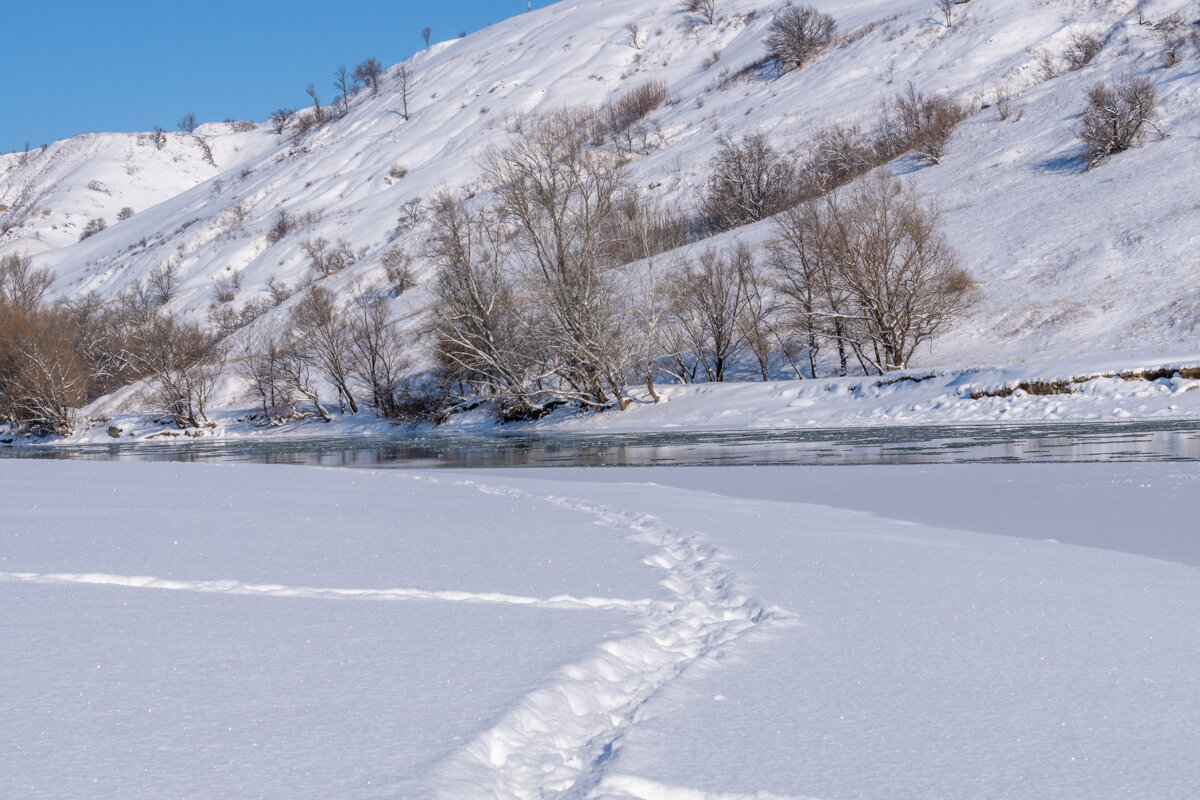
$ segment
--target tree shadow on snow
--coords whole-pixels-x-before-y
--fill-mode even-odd
[[[1059,153],[1032,163],[1033,171],[1040,173],[1081,174],[1088,170],[1088,160],[1085,152],[1082,148]]]

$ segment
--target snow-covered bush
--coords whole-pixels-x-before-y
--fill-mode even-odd
[[[836,32],[837,24],[833,17],[810,6],[799,8],[788,5],[771,22],[765,42],[768,56],[784,70],[789,71],[802,67],[831,43]]]
[[[1157,96],[1153,83],[1148,77],[1128,75],[1111,86],[1100,80],[1089,89],[1080,135],[1087,149],[1089,166],[1094,167],[1109,155],[1129,149],[1144,140],[1148,128],[1154,128],[1151,118],[1156,110]]]
[[[1089,65],[1101,49],[1103,45],[1099,37],[1091,33],[1073,33],[1063,57],[1074,71]]]

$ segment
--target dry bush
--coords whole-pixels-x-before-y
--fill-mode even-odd
[[[356,261],[357,257],[348,241],[341,239],[332,244],[322,237],[307,239],[300,244],[302,249],[309,260],[310,270],[315,277],[327,277],[340,271],[352,265]]]
[[[395,246],[382,253],[381,262],[388,282],[395,294],[400,295],[417,284],[412,269],[412,258],[405,249],[399,246]]]
[[[1149,77],[1128,75],[1111,87],[1100,80],[1089,89],[1080,135],[1086,147],[1089,166],[1094,167],[1109,155],[1129,149],[1144,140],[1148,129],[1155,129],[1151,120],[1156,108],[1156,91]]]
[[[790,71],[804,66],[832,42],[837,28],[836,22],[831,15],[822,13],[810,6],[799,8],[787,5],[775,18],[769,28],[765,43],[768,56],[776,61],[783,70]]]
[[[867,172],[879,165],[876,150],[858,126],[833,125],[817,131],[809,143],[806,157],[801,167],[800,196],[805,199],[818,196]]]
[[[715,12],[716,4],[715,0],[683,0],[680,7],[685,12],[697,15],[701,19],[708,24],[713,24],[715,17]]]
[[[643,260],[685,245],[690,241],[689,231],[693,224],[686,217],[672,210],[629,196],[619,207],[610,224],[610,232],[604,243],[610,257],[616,264],[627,264]]]
[[[178,290],[181,279],[179,268],[179,262],[173,258],[169,258],[166,262],[161,263],[151,270],[147,280],[148,287],[154,294],[154,301],[156,305],[164,305],[172,299]]]
[[[93,218],[86,223],[80,234],[79,241],[82,241],[106,229],[107,225],[106,221],[102,218]]]
[[[1102,42],[1098,36],[1090,33],[1073,33],[1063,58],[1068,62],[1071,70],[1078,70],[1091,63],[1095,56],[1099,54],[1103,46]]]
[[[643,122],[648,115],[667,101],[669,96],[667,85],[663,81],[649,80],[633,88],[616,99],[598,108],[585,123],[591,128],[587,138],[598,144],[608,142],[624,152],[632,152],[636,150],[648,151],[654,129]]]
[[[298,219],[284,209],[280,209],[276,214],[272,221],[271,226],[268,230],[266,236],[268,243],[272,244],[276,244],[290,234],[298,226]]]
[[[911,82],[905,91],[886,107],[881,118],[881,133],[876,142],[883,160],[888,160],[911,150],[928,163],[937,164],[943,156],[945,147],[955,126],[969,115],[969,109],[954,99],[943,95],[926,95],[917,91]]]
[[[721,139],[718,152],[711,161],[711,171],[702,205],[702,214],[711,230],[722,231],[761,220],[791,205],[794,197],[794,183],[795,169],[792,160],[776,151],[761,134],[750,134],[738,143],[726,137]]]

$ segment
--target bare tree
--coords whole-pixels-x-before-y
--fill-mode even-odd
[[[334,74],[335,78],[334,85],[340,96],[335,100],[339,115],[343,116],[349,112],[349,99],[358,90],[358,83],[357,76],[352,76],[345,65],[339,65]]]
[[[415,76],[412,70],[406,65],[401,65],[397,71],[396,75],[396,79],[399,84],[402,104],[402,113],[406,121],[410,118],[409,111],[409,100],[410,92],[415,82]]]
[[[370,394],[370,406],[381,416],[396,418],[401,416],[399,389],[405,374],[411,366],[400,334],[391,320],[387,301],[360,293],[355,299],[351,309],[351,357],[354,375]]]
[[[866,371],[880,372],[907,367],[916,347],[934,338],[974,302],[976,282],[961,267],[943,235],[937,229],[937,213],[882,169],[853,186],[813,202],[779,226],[784,240],[777,257],[795,256],[801,262],[789,273],[785,262],[777,266],[794,309],[808,319],[809,330],[815,330],[815,321],[824,322],[820,334],[848,344]]]
[[[195,113],[189,112],[178,121],[177,125],[180,130],[190,134],[194,133],[197,126],[197,119]]]
[[[374,58],[367,58],[356,66],[354,70],[354,78],[362,83],[371,87],[372,93],[377,95],[379,91],[379,81],[380,77],[383,73],[383,68],[378,60]]]
[[[311,121],[312,126],[321,127],[326,121],[326,113],[320,102],[319,97],[313,84],[309,84],[306,90],[306,94],[308,94],[313,102]]]
[[[1158,130],[1151,121],[1156,109],[1156,90],[1148,77],[1128,75],[1111,87],[1100,81],[1090,88],[1080,136],[1086,147],[1090,167],[1094,167],[1109,155],[1129,149],[1144,140],[1148,129]]]
[[[285,129],[289,121],[295,113],[295,109],[285,107],[281,107],[272,113],[270,120],[274,128],[275,132],[279,135],[283,135]]]
[[[516,293],[509,267],[509,238],[497,219],[486,211],[473,210],[464,202],[444,192],[433,199],[433,229],[427,257],[437,266],[431,324],[436,357],[444,372],[471,392],[492,396],[501,415],[517,417],[539,415],[544,403],[539,384],[548,375],[541,373],[532,334],[517,308]]]
[[[23,254],[12,253],[0,257],[0,309],[17,310],[25,312],[31,312],[40,307],[54,280],[54,274],[46,267],[34,267],[31,258]]]
[[[716,0],[683,0],[681,6],[684,11],[698,15],[702,20],[708,24],[713,24],[715,17]]]
[[[708,182],[707,192],[702,205],[704,216],[715,230],[725,230],[764,219],[789,205],[793,193],[794,167],[790,159],[778,153],[761,134],[750,134],[739,143],[727,138],[722,138],[718,152],[711,162],[712,173]]]
[[[319,285],[311,286],[292,311],[290,319],[293,330],[293,346],[297,355],[319,372],[338,393],[338,402],[342,412],[358,413],[358,405],[350,386],[352,371],[351,329],[344,313],[338,308],[335,296],[331,291]]]
[[[167,140],[165,130],[160,126],[155,126],[152,133],[152,140],[156,149],[161,150],[165,145]]]
[[[251,396],[258,397],[265,419],[270,420],[286,419],[294,414],[295,391],[293,385],[287,380],[286,347],[270,336],[248,337],[242,342],[242,357],[238,362],[238,372],[246,380]]]
[[[953,8],[957,0],[937,0],[937,7],[943,18],[946,27],[949,28],[953,27]]]
[[[206,411],[208,401],[224,366],[223,352],[213,335],[192,321],[182,322],[160,314],[153,314],[135,333],[127,357],[140,374],[149,376],[143,398],[155,412],[169,415],[180,429],[195,427],[208,423]]]
[[[148,279],[149,288],[154,292],[156,305],[164,305],[174,297],[177,291],[181,278],[179,271],[179,262],[173,258],[168,258],[168,260],[157,265],[150,273]]]
[[[709,249],[704,251],[696,263],[688,263],[674,279],[676,315],[692,354],[701,366],[708,381],[723,382],[728,369],[740,354],[743,342],[739,322],[744,313],[748,287],[745,279],[749,277],[748,266],[753,261],[749,248],[743,245],[728,254]]]
[[[640,27],[635,23],[631,22],[626,24],[625,29],[629,35],[630,45],[635,49],[640,50],[642,46],[641,34]]]
[[[800,68],[810,61],[831,43],[838,27],[832,16],[820,12],[812,6],[800,8],[788,5],[775,18],[770,25],[765,42],[768,56],[776,61],[783,70],[788,71]]]
[[[69,433],[75,424],[75,408],[86,402],[88,383],[86,364],[77,351],[74,330],[68,313],[60,308],[10,306],[0,296],[0,420],[20,426],[31,433],[45,435]]]
[[[514,254],[538,318],[542,347],[554,356],[559,395],[587,406],[604,407],[614,403],[623,409],[629,402],[624,391],[625,375],[634,356],[630,346],[625,307],[614,301],[621,296],[620,275],[604,244],[622,198],[631,191],[620,155],[587,146],[587,132],[577,113],[563,111],[520,124],[509,147],[491,152],[485,162],[485,177],[496,189],[498,214],[515,228]]]
[[[432,31],[430,27],[428,25],[422,29],[421,34],[427,49],[430,45]]]

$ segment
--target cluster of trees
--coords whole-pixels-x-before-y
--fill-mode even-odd
[[[293,139],[298,142],[306,133],[348,113],[351,98],[363,87],[369,87],[373,94],[379,94],[384,68],[376,58],[367,58],[350,70],[342,64],[334,72],[334,88],[339,92],[331,106],[323,106],[314,84],[309,84],[306,91],[312,101],[311,109],[298,111],[290,107],[282,107],[271,113],[270,120],[277,134],[283,135],[290,123],[293,128]],[[411,74],[406,71],[403,87],[406,120],[407,110],[408,85]]]
[[[181,322],[163,314],[150,293],[140,286],[109,303],[92,294],[75,301],[49,303],[46,299],[54,279],[47,269],[34,267],[26,256],[10,255],[0,258],[0,420],[40,434],[69,433],[74,423],[75,409],[98,397],[141,379],[147,379],[145,397],[153,411],[171,417],[181,428],[206,423],[205,406],[222,364],[217,337],[196,323]]]
[[[590,146],[584,127],[573,125],[567,111],[521,123],[510,145],[488,154],[484,178],[497,189],[491,204],[444,194],[434,201],[431,259],[438,268],[431,327],[437,361],[462,401],[488,396],[505,418],[535,416],[564,401],[592,407],[627,405],[626,384],[636,375],[655,397],[655,377],[677,381],[724,380],[734,365],[751,363],[765,380],[777,355],[793,365],[797,375],[817,376],[825,347],[837,349],[837,371],[844,375],[854,360],[867,373],[905,367],[920,343],[929,341],[972,301],[975,286],[937,229],[937,213],[889,175],[877,173],[852,190],[831,189],[796,203],[795,174],[761,138],[725,143],[713,166],[719,173],[726,162],[745,172],[758,170],[763,181],[741,181],[744,191],[727,203],[728,185],[715,178],[704,206],[729,208],[727,226],[784,211],[775,221],[777,238],[762,254],[740,246],[657,264],[655,255],[679,245],[687,230],[639,199],[618,152]],[[635,270],[627,265],[636,258],[647,259]]]

